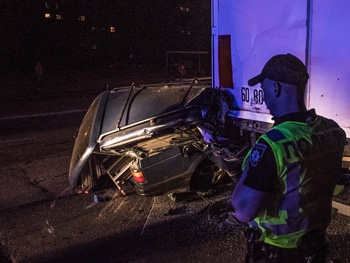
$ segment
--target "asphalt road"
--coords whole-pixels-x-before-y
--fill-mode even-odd
[[[234,259],[240,262],[244,254],[243,237],[239,230],[246,226],[234,220],[232,211],[227,206],[232,187],[228,185],[206,193],[194,193],[177,196],[180,201],[175,202],[166,195],[147,198],[134,195],[123,197],[118,196],[107,202],[95,203],[92,195],[80,195],[68,187],[68,170],[70,154],[74,141],[73,136],[76,124],[82,119],[81,113],[72,113],[49,119],[45,116],[11,119],[13,134],[1,135],[1,185],[5,186],[0,195],[0,207],[1,245],[3,257],[10,262],[180,262],[230,262]],[[22,129],[35,123],[41,127],[44,122],[49,130]]]
[[[100,89],[89,88],[87,93],[90,96],[81,96],[81,90],[76,97],[73,92],[63,95],[52,88],[44,94],[35,93],[31,104],[27,102],[27,108],[17,108],[23,104],[19,100],[7,101],[2,97],[0,121],[0,183],[2,187],[0,194],[0,262],[144,262],[242,262],[245,251],[244,240],[242,233],[245,225],[235,220],[229,201],[233,185],[223,186],[213,191],[180,195],[176,203],[166,195],[146,198],[133,195],[123,197],[117,196],[110,201],[95,203],[92,195],[80,195],[68,187],[68,171],[70,156],[74,142],[73,136],[84,114],[84,109]],[[350,262],[350,218],[339,214],[333,220],[329,228],[327,238],[330,244],[329,262]]]

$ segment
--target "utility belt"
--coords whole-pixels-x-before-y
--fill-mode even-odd
[[[263,263],[289,263],[287,262],[296,263],[320,263],[325,262],[327,253],[328,255],[327,243],[324,235],[318,230],[313,230],[309,232],[303,237],[301,242],[298,248],[294,248],[290,249],[277,247],[263,242],[259,240],[261,236],[261,230],[254,228],[250,228],[245,231],[245,235],[247,246],[247,254],[245,262],[248,263],[256,262]]]

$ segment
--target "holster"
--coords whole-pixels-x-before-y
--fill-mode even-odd
[[[261,234],[260,230],[253,228],[248,228],[244,233],[246,242],[247,250],[247,254],[245,260],[246,263],[253,261],[257,261],[260,259],[264,258],[264,254],[262,250],[262,248],[263,242],[258,241],[260,240]]]

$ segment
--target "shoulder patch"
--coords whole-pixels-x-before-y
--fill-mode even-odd
[[[255,167],[258,163],[262,157],[267,147],[266,145],[259,143],[255,143],[252,149],[250,156],[250,162],[253,167]]]
[[[286,138],[284,134],[280,131],[276,129],[271,129],[273,130],[268,131],[266,134],[267,137],[273,141],[276,142]]]

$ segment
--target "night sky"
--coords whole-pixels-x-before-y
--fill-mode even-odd
[[[103,68],[118,63],[127,63],[131,53],[136,61],[145,65],[165,63],[165,53],[170,50],[191,51],[210,51],[210,0],[130,0],[126,1],[110,0],[46,0],[2,0],[0,6],[2,22],[0,44],[1,48],[0,59],[0,68],[1,72],[26,71],[40,59],[50,70],[61,70],[62,67],[76,69],[84,67],[95,68]],[[49,18],[44,16],[49,14]]]

